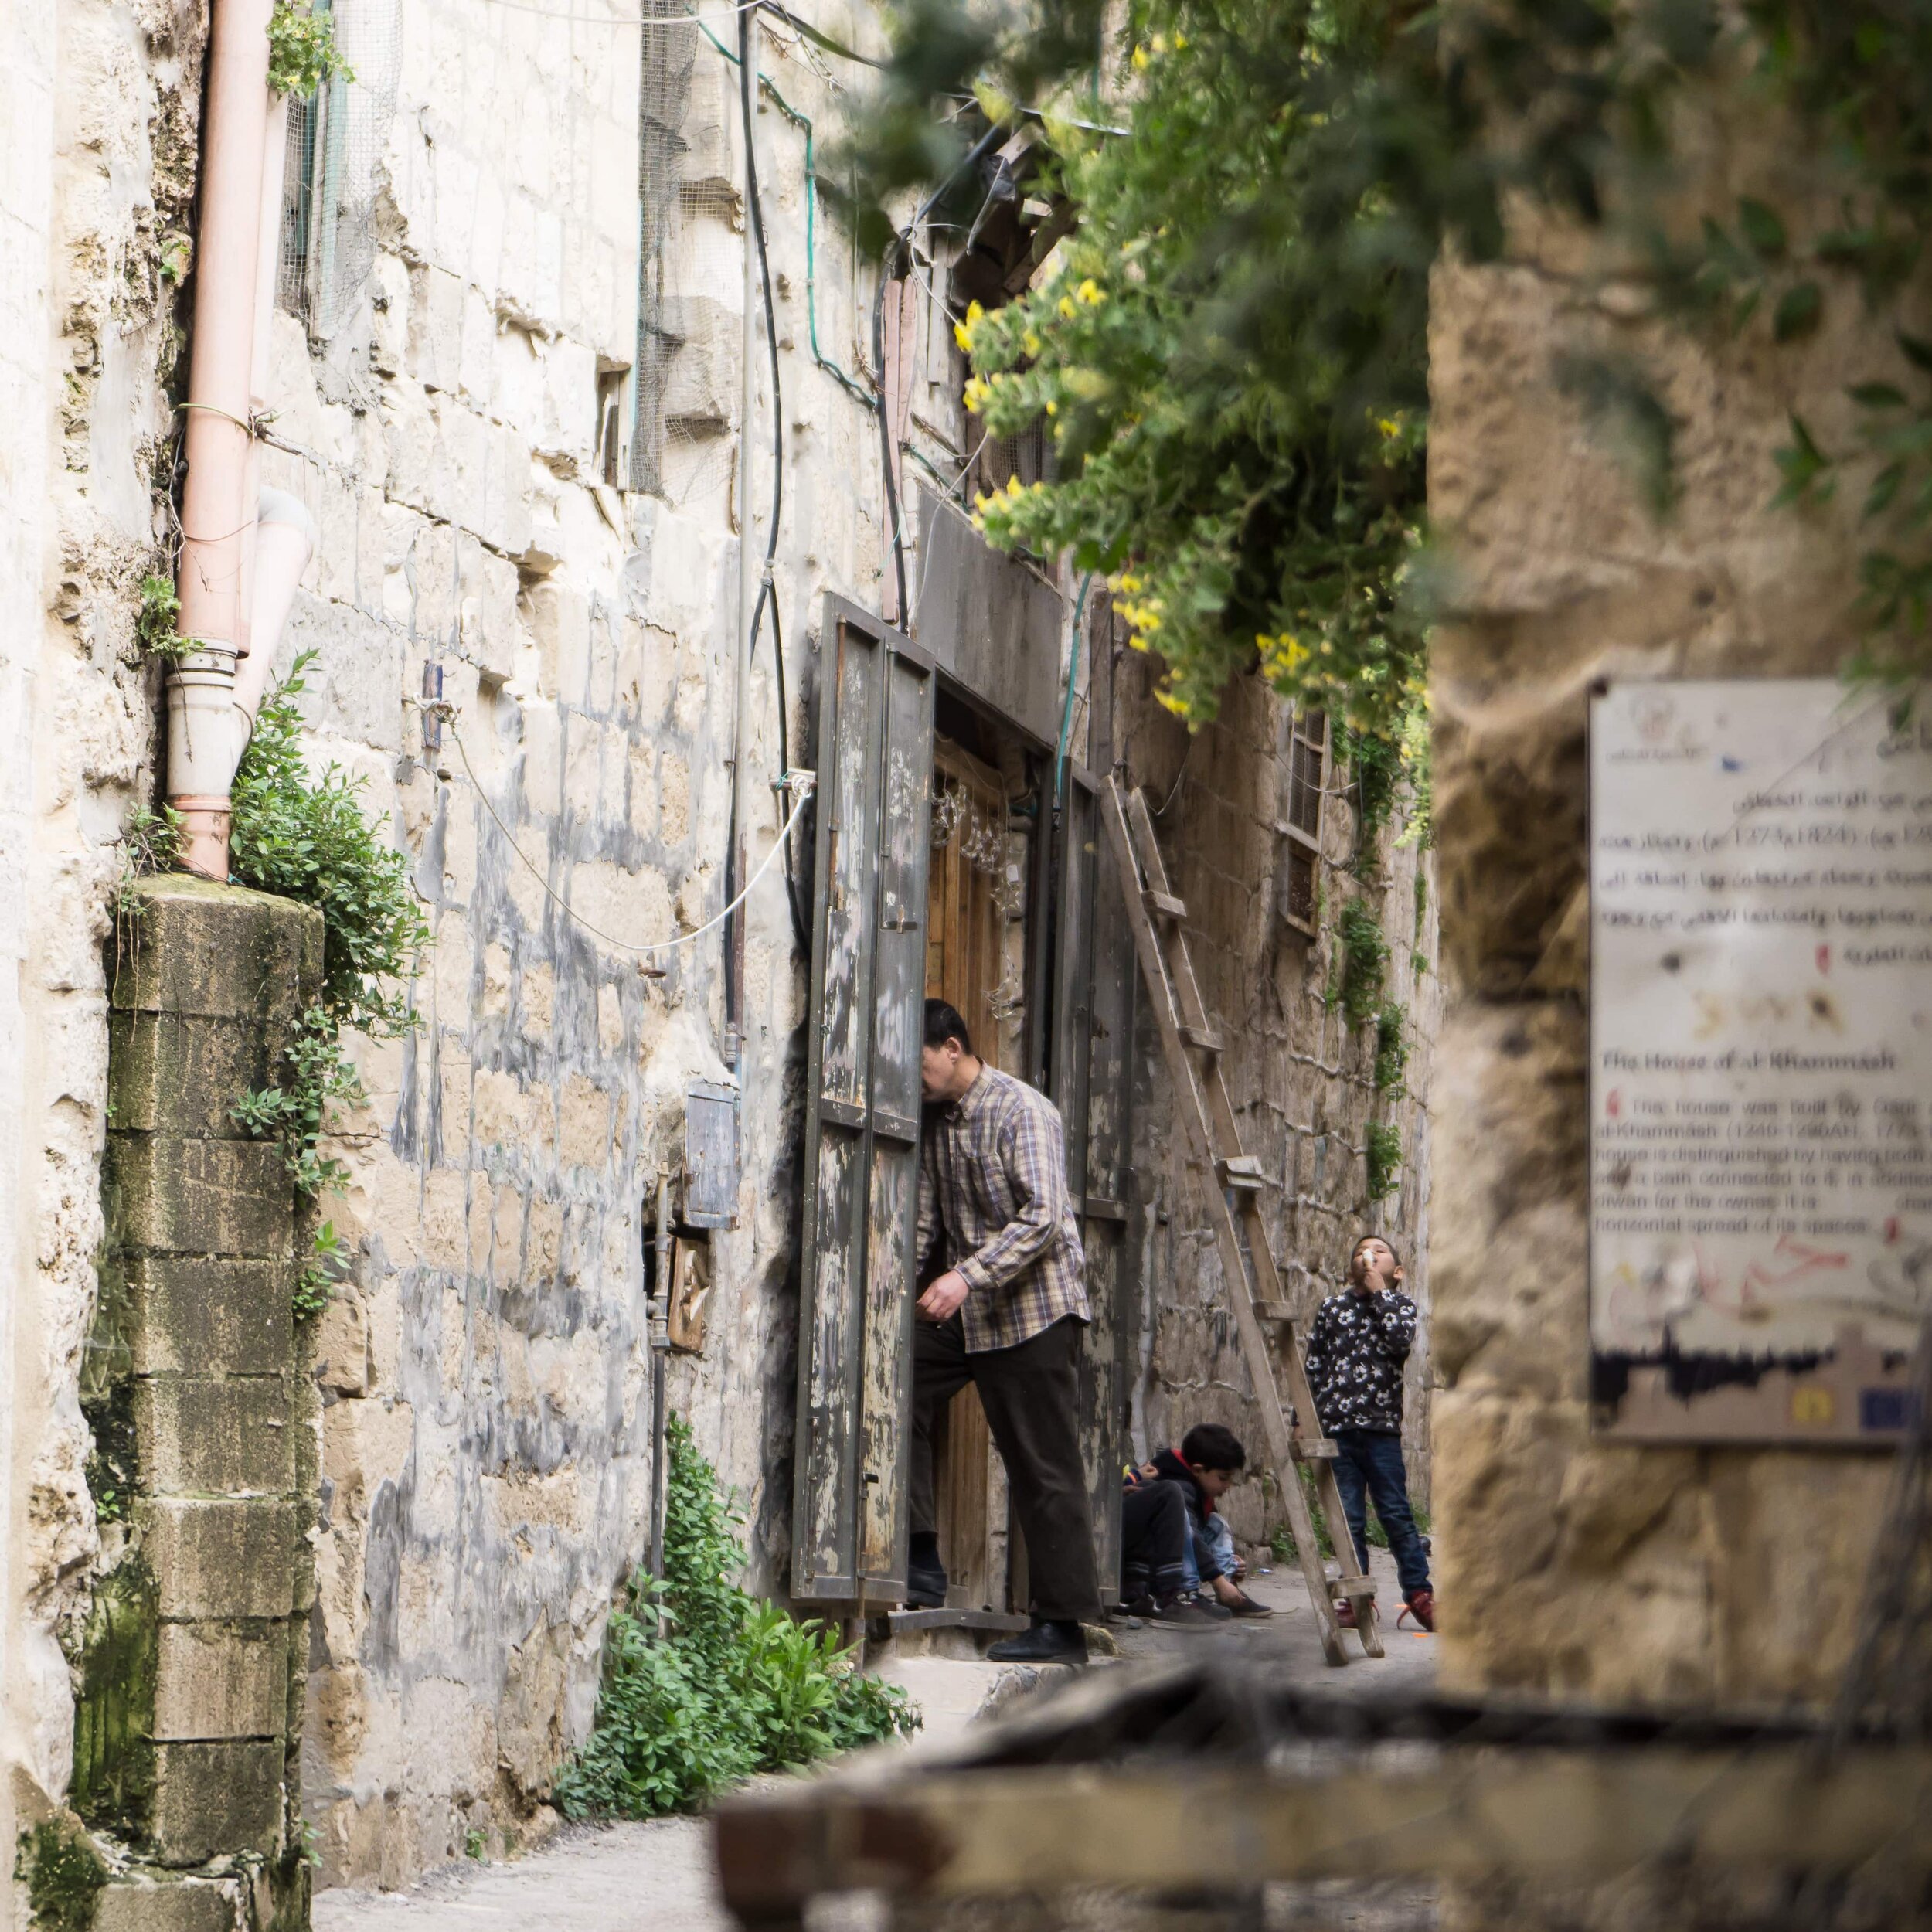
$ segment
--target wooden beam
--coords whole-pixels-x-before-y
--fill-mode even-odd
[[[1588,1883],[1655,1862],[1789,1873],[1851,1871],[1881,1855],[1913,1874],[1932,1871],[1932,1750],[1859,1745],[1821,1757],[1815,1742],[1784,1740],[1732,1749],[1678,1747],[1666,1743],[1607,1747],[1446,1747],[1418,1765],[1413,1746],[1384,1747],[1351,1760],[1293,1774],[1182,1760],[1162,1767],[1113,1770],[1081,1765],[983,1771],[929,1770],[866,1781],[834,1781],[733,1799],[716,1815],[717,1860],[726,1902],[743,1924],[799,1923],[804,1902],[822,1893],[879,1889],[906,1898],[992,1897],[1085,1886],[1227,1892],[1277,1881],[1438,1877]]]

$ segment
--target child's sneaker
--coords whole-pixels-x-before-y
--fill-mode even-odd
[[[1179,1594],[1162,1603],[1157,1604],[1148,1621],[1160,1627],[1190,1629],[1206,1628],[1225,1619],[1225,1613],[1219,1616],[1192,1594]]]
[[[1410,1594],[1405,1600],[1405,1609],[1398,1617],[1398,1628],[1403,1616],[1413,1615],[1422,1631],[1433,1634],[1436,1629],[1434,1597],[1432,1589],[1425,1587]]]
[[[1335,1600],[1335,1607],[1338,1623],[1342,1628],[1352,1629],[1358,1628],[1358,1621],[1354,1600],[1347,1597]],[[1375,1609],[1373,1599],[1369,1599],[1369,1606],[1372,1611]]]
[[[1270,1617],[1274,1614],[1271,1607],[1259,1602],[1237,1589],[1234,1600],[1225,1606],[1233,1617],[1257,1618]]]

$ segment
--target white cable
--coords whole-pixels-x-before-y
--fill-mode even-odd
[[[641,946],[620,940],[590,923],[552,888],[543,871],[524,853],[497,811],[474,772],[452,713],[447,717],[450,731],[478,797],[515,854],[539,883],[548,897],[579,927],[617,950],[641,957],[669,951],[693,941],[718,926],[747,900],[753,889],[786,848],[791,833],[815,787],[815,774],[798,770],[787,773],[783,781],[798,794],[791,813],[781,827],[776,842],[736,896],[705,924],[671,940]]]
[[[665,28],[699,24],[706,19],[733,17],[762,5],[764,0],[743,0],[702,13],[679,14],[648,18],[631,14],[601,15],[564,12],[531,3],[531,0],[481,0],[481,3],[569,23],[617,28]]]

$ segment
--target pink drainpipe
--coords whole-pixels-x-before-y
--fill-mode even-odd
[[[256,316],[269,115],[268,32],[274,0],[214,0],[204,109],[201,197],[182,515],[183,536],[179,566],[179,633],[193,645],[169,680],[168,802],[183,818],[185,869],[218,879],[227,876],[230,785],[247,728],[234,703],[236,662],[249,651],[247,589],[256,516],[250,417],[255,381]]]

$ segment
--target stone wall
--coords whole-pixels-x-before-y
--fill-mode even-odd
[[[0,146],[0,381],[8,427],[0,468],[0,1356],[8,1379],[0,1461],[0,1843],[9,1847],[67,1790],[74,1709],[64,1641],[77,1639],[100,1546],[85,1471],[92,1440],[80,1408],[80,1377],[104,1230],[100,1179],[107,1114],[107,997],[103,961],[128,806],[151,791],[157,679],[141,665],[131,629],[138,583],[159,554],[153,479],[167,478],[186,226],[194,183],[203,22],[193,0],[64,2],[0,12],[0,60],[6,73],[8,138]],[[0,1923],[12,1923],[16,1893],[0,1886]]]
[[[1427,1508],[1430,1492],[1430,1068],[1438,1007],[1432,854],[1403,839],[1403,810],[1360,856],[1349,764],[1332,755],[1325,768],[1318,938],[1284,923],[1277,883],[1287,808],[1286,740],[1291,710],[1253,675],[1230,681],[1218,718],[1191,740],[1151,696],[1158,665],[1117,644],[1111,662],[1114,742],[1126,747],[1128,781],[1145,786],[1171,877],[1189,908],[1189,943],[1206,1002],[1232,1044],[1222,1063],[1247,1149],[1270,1177],[1270,1235],[1289,1301],[1303,1320],[1341,1286],[1352,1244],[1364,1232],[1386,1233],[1403,1257],[1422,1318],[1406,1376],[1404,1440],[1415,1501]],[[1263,1438],[1196,1174],[1185,1165],[1162,1050],[1143,993],[1135,1138],[1142,1219],[1141,1362],[1132,1421],[1137,1450],[1151,1451],[1200,1420],[1226,1422],[1257,1456]],[[1375,1027],[1352,1028],[1329,998],[1339,971],[1335,923],[1342,903],[1359,896],[1376,917],[1389,946],[1385,996],[1403,1005],[1410,1052],[1402,1093],[1379,1094],[1374,1088]],[[1402,1162],[1396,1190],[1378,1203],[1369,1202],[1364,1128],[1371,1119],[1390,1123],[1402,1136]],[[1233,1491],[1230,1522],[1245,1541],[1264,1542],[1282,1513],[1252,1481]]]
[[[1510,266],[1440,272],[1432,311],[1431,518],[1451,539],[1456,617],[1438,633],[1433,668],[1445,978],[1454,993],[1439,1043],[1434,1093],[1440,1146],[1434,1222],[1437,1493],[1444,1558],[1444,1676],[1458,1689],[1498,1685],[1615,1702],[1762,1704],[1827,1698],[1848,1655],[1886,1465],[1859,1453],[1614,1447],[1592,1440],[1587,1415],[1585,723],[1595,679],[1835,673],[1852,648],[1861,481],[1847,478],[1833,502],[1796,511],[1769,509],[1791,412],[1803,413],[1827,447],[1850,444],[1847,381],[1893,375],[1897,352],[1862,315],[1855,291],[1835,290],[1816,338],[1774,349],[1762,323],[1716,346],[1653,315],[1642,284],[1617,278],[1570,233],[1523,230]],[[1661,522],[1556,376],[1560,357],[1576,349],[1633,359],[1652,372],[1675,423],[1682,500]],[[1783,199],[1798,186],[1759,131],[1712,148],[1735,173],[1699,184],[1726,208],[1740,192]]]
[[[638,79],[634,32],[505,13],[481,35],[470,0],[410,6],[379,252],[360,303],[325,345],[287,314],[275,318],[274,440],[263,473],[308,503],[324,536],[284,649],[317,651],[303,703],[315,753],[369,780],[369,803],[392,820],[435,927],[412,1039],[359,1053],[370,1106],[342,1136],[353,1183],[329,1208],[356,1260],[317,1341],[327,1416],[307,1789],[328,1882],[397,1882],[460,1853],[472,1832],[500,1852],[547,1829],[549,1772],[590,1723],[605,1611],[644,1548],[651,1473],[641,1253],[658,1168],[681,1162],[685,1088],[728,1070],[719,934],[641,963],[628,951],[705,924],[722,905],[738,583],[729,422],[714,425],[724,467],[658,502],[606,486],[597,452],[600,379],[635,355]],[[717,1234],[707,1352],[673,1365],[672,1398],[751,1512],[757,1583],[781,1577],[789,1498],[790,1338],[800,978],[776,878],[754,900],[746,978],[745,1165],[740,1229]],[[791,662],[791,753],[803,764],[811,634],[825,588],[876,600],[871,423],[800,355],[787,354],[788,498],[777,583]],[[680,298],[702,299],[716,352],[736,369],[738,281],[727,66],[696,45],[684,243],[670,270]],[[774,115],[760,117],[781,331],[804,340],[803,212],[796,136]],[[753,862],[769,850],[778,757],[769,624],[751,694]],[[456,714],[440,759],[426,757],[410,699],[434,660]],[[767,43],[789,100],[822,113],[824,86]],[[821,270],[821,307],[852,298]],[[711,400],[736,413],[735,374]],[[769,486],[761,420],[758,496]]]
[[[124,895],[110,981],[112,1117],[105,1177],[109,1230],[81,1389],[94,1448],[87,1468],[102,1546],[87,1621],[73,1653],[77,1694],[71,1805],[119,1861],[97,1922],[148,1932],[186,1932],[214,1920],[266,1930],[305,1919],[309,1869],[301,1842],[299,1770],[311,1603],[320,1411],[293,1304],[299,1270],[294,1182],[280,1145],[250,1138],[232,1117],[237,1094],[271,1085],[300,1014],[321,992],[323,933],[320,914],[266,895],[176,877],[142,882]]]

